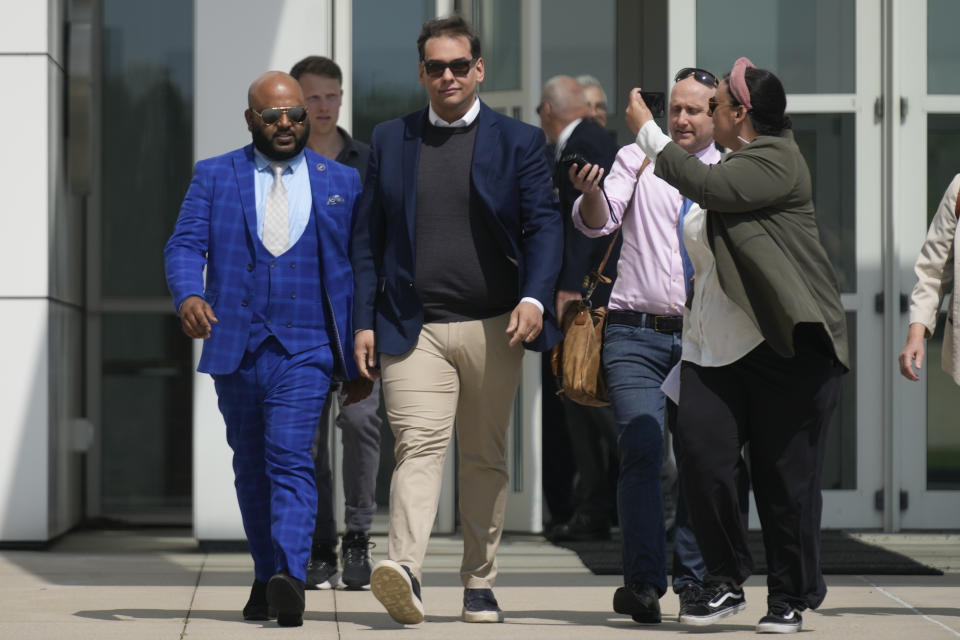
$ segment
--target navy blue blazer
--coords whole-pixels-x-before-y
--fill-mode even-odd
[[[370,160],[351,247],[355,282],[354,329],[374,329],[378,352],[399,356],[414,346],[423,324],[423,308],[414,286],[418,164],[427,108],[378,125],[372,136]],[[545,156],[543,131],[498,113],[481,103],[471,169],[472,190],[481,204],[486,219],[506,257],[518,266],[519,297],[532,297],[544,304],[544,325],[540,336],[525,347],[543,352],[562,338],[554,316],[554,290],[562,259],[563,225],[552,191],[551,175]]]
[[[229,374],[237,369],[245,351],[250,332],[253,306],[244,303],[253,295],[256,258],[257,228],[254,175],[255,169],[253,145],[204,160],[197,163],[173,233],[164,250],[167,282],[177,311],[186,298],[193,295],[205,297],[220,322],[212,326],[211,335],[204,343],[198,371],[214,374]],[[306,149],[306,154],[321,262],[321,274],[325,304],[311,312],[323,314],[335,361],[334,375],[343,379],[354,379],[358,374],[352,355],[352,273],[349,258],[349,235],[361,188],[357,171],[322,157]]]

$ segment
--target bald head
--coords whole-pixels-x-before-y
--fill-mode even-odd
[[[284,106],[299,105],[304,103],[302,91],[297,80],[290,75],[281,71],[268,71],[257,78],[252,82],[248,90],[248,107],[258,111],[271,106]],[[283,99],[294,102],[281,104],[276,101]]]
[[[587,108],[586,100],[583,92],[583,88],[572,76],[558,75],[548,80],[543,89],[541,98],[542,102],[551,105],[554,115],[567,123],[584,116]]]
[[[288,74],[278,71],[270,71],[258,77],[248,88],[248,107],[244,114],[249,130],[252,134],[254,146],[262,153],[272,160],[285,160],[298,154],[306,144],[310,129],[302,90],[298,81]]]
[[[572,76],[559,75],[550,78],[544,86],[541,96],[541,103],[539,109],[542,127],[548,139],[554,143],[565,127],[576,119],[585,117],[587,113],[587,104],[583,88]]]

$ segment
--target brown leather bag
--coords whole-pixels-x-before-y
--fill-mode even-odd
[[[551,356],[552,370],[557,379],[558,394],[564,394],[573,401],[586,406],[609,406],[609,401],[602,367],[602,350],[607,308],[603,307],[593,308],[589,300],[598,284],[612,282],[603,272],[620,233],[619,227],[614,234],[598,267],[585,278],[586,291],[581,300],[571,304],[565,309],[561,323],[564,339],[553,348]],[[636,175],[637,180],[651,162],[645,157]]]
[[[565,338],[553,348],[551,359],[552,370],[557,379],[558,393],[564,394],[571,400],[585,406],[609,406],[609,401],[604,378],[601,358],[607,307],[592,308],[590,299],[597,285],[611,281],[603,272],[619,234],[619,229],[614,234],[599,266],[587,276],[587,291],[581,300],[567,306],[561,320],[561,327]]]

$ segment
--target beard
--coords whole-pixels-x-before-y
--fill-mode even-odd
[[[295,129],[290,130],[294,133],[295,143],[293,149],[278,149],[273,146],[273,141],[265,135],[261,126],[255,126],[252,133],[253,144],[259,151],[272,160],[282,161],[293,157],[300,153],[304,148],[309,137],[310,129],[309,121],[304,121],[301,134],[296,136]]]

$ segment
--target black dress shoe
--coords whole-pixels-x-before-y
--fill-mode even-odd
[[[658,594],[654,587],[641,583],[631,583],[617,589],[614,596],[613,603],[614,612],[622,614],[630,615],[634,621],[643,624],[657,624],[661,622],[661,615]]]
[[[548,539],[555,542],[608,540],[610,536],[609,524],[606,519],[588,516],[581,514],[577,514],[567,522],[556,527],[547,535]]]
[[[249,621],[264,621],[276,618],[278,614],[268,604],[266,595],[267,583],[255,580],[251,588],[249,599],[243,609],[243,619]]]
[[[270,606],[276,611],[278,626],[301,626],[303,622],[303,613],[305,609],[305,587],[304,582],[292,577],[285,570],[273,576],[267,584],[266,589],[266,599]]]

